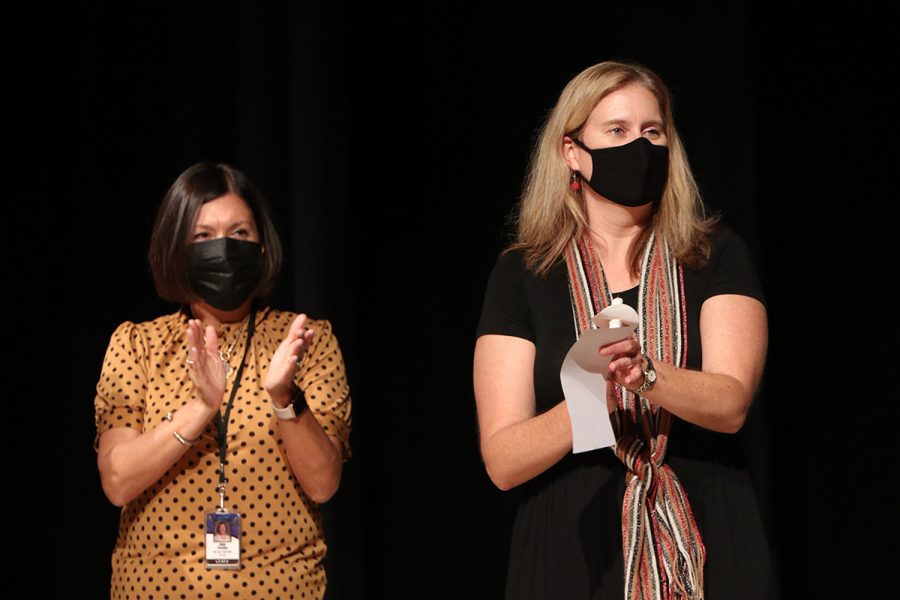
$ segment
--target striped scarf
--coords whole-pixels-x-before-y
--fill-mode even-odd
[[[625,599],[632,600],[703,599],[703,569],[706,551],[685,493],[673,471],[664,461],[672,418],[671,413],[609,381],[606,394],[611,400],[614,395],[618,408],[611,416],[617,441],[614,452],[628,469],[626,490],[623,501],[623,547],[625,570]],[[686,367],[687,335],[682,266],[670,255],[667,243],[652,234],[643,255],[637,312],[640,316],[638,336],[642,349],[655,361]],[[590,326],[592,317],[612,301],[601,265],[586,234],[582,240],[573,240],[566,252],[570,292],[577,337]]]

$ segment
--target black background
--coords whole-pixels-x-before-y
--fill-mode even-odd
[[[856,4],[806,10],[750,3],[593,2],[589,6],[548,5],[533,13],[512,2],[474,9],[446,1],[411,9],[233,1],[185,6],[146,4],[86,9],[62,15],[31,14],[21,22],[28,42],[9,54],[13,67],[11,126],[23,134],[6,180],[24,183],[7,210],[16,232],[7,250],[8,295],[23,301],[10,315],[7,414],[9,548],[15,552],[15,597],[106,596],[118,513],[102,494],[93,453],[93,390],[109,336],[121,320],[143,321],[173,309],[155,298],[145,256],[155,209],[170,182],[198,159],[231,162],[258,184],[273,206],[289,256],[273,305],[331,320],[344,350],[354,398],[353,459],[347,463],[341,490],[325,507],[331,598],[501,598],[514,494],[493,489],[480,462],[470,375],[474,336],[486,277],[511,231],[508,225],[538,127],[568,80],[590,64],[612,58],[636,60],[656,70],[672,88],[678,125],[707,204],[747,239],[759,266],[769,304],[770,348],[763,390],[742,435],[750,451],[785,597],[815,596],[849,584],[859,596],[885,593],[889,553],[872,549],[888,533],[895,502],[887,490],[897,422],[895,292],[894,205],[896,98],[889,90],[896,76],[888,15]],[[64,542],[50,537],[62,520],[69,529]]]

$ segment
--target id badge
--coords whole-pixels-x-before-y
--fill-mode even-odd
[[[240,570],[240,553],[241,519],[240,515],[223,509],[219,509],[206,515],[206,569]]]

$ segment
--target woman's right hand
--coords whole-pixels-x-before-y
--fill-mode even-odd
[[[166,473],[190,448],[180,440],[179,435],[188,439],[198,438],[220,407],[224,397],[226,378],[225,367],[218,353],[218,340],[214,327],[208,326],[204,332],[201,321],[194,319],[189,321],[187,330],[188,370],[194,386],[195,398],[179,409],[174,416],[143,432],[130,427],[113,427],[100,435],[98,449],[98,466],[104,491],[109,499],[117,506],[122,506],[134,499]]]
[[[204,332],[200,319],[191,319],[188,324],[187,334],[188,350],[188,370],[195,389],[199,398],[208,408],[218,411],[223,401],[226,383],[226,374],[225,367],[218,353],[218,340],[215,330],[212,326],[207,326]]]

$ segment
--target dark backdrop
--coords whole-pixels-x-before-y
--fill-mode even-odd
[[[155,208],[172,179],[196,160],[228,161],[246,172],[270,198],[289,256],[273,305],[331,319],[345,352],[354,400],[353,454],[338,495],[325,506],[331,598],[498,598],[502,591],[514,494],[493,489],[479,460],[470,360],[484,285],[497,253],[509,240],[508,217],[515,205],[535,132],[566,82],[586,66],[610,58],[639,60],[659,72],[674,91],[677,121],[708,205],[746,238],[756,256],[769,302],[771,343],[764,386],[742,435],[750,454],[786,597],[824,595],[840,584],[878,593],[888,562],[872,545],[885,535],[894,504],[885,487],[898,410],[895,371],[897,329],[886,316],[896,269],[888,251],[889,178],[897,100],[886,90],[895,70],[889,61],[888,15],[849,4],[827,13],[735,2],[727,10],[713,4],[612,2],[546,7],[533,14],[510,2],[490,11],[441,2],[419,9],[325,7],[320,3],[228,1],[223,3],[90,9],[67,15],[46,34],[47,14],[30,19],[44,43],[20,63],[22,110],[9,118],[27,126],[21,153],[32,168],[10,213],[23,239],[9,246],[10,290],[25,301],[6,332],[21,343],[7,364],[10,386],[6,441],[10,463],[11,532],[17,597],[105,596],[118,512],[101,494],[93,449],[92,392],[110,334],[121,320],[146,320],[173,309],[155,298],[145,256]],[[49,537],[62,519],[71,533],[64,544]]]

